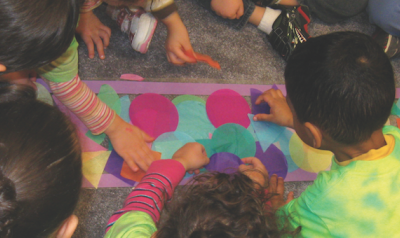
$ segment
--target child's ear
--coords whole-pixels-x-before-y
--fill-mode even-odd
[[[6,66],[2,64],[0,64],[0,72],[2,72],[6,71]]]
[[[308,136],[313,140],[313,144],[311,145],[315,148],[320,148],[322,143],[322,135],[321,131],[318,127],[313,124],[309,122],[306,122],[304,125],[307,129]]]
[[[71,238],[77,227],[78,223],[78,218],[76,215],[72,215],[66,219],[63,223],[61,227],[58,231],[56,237],[57,238]]]

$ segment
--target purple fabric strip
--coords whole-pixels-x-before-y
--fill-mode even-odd
[[[229,89],[233,90],[237,92],[243,96],[250,96],[250,89],[255,88],[263,92],[273,87],[270,85],[242,84],[218,84],[196,83],[184,83],[162,82],[145,82],[123,81],[102,81],[82,80],[97,94],[102,84],[108,84],[113,87],[116,92],[120,94],[134,94],[153,93],[164,94],[181,95],[185,94],[196,95],[210,95],[214,92],[220,89]],[[286,89],[284,85],[277,85],[276,87],[282,91],[285,96],[286,94]]]

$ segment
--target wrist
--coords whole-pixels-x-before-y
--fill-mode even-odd
[[[169,30],[177,26],[182,25],[183,25],[183,23],[177,11],[174,11],[168,16],[161,20],[166,26],[168,30]]]
[[[108,136],[111,137],[109,136],[115,133],[115,132],[119,130],[119,124],[120,126],[121,122],[124,122],[122,118],[118,115],[115,113],[114,119],[111,121],[109,126],[105,129],[104,133]]]
[[[185,159],[180,157],[176,158],[171,158],[174,160],[180,163],[181,163],[185,170],[186,171],[188,171],[188,167],[186,166],[188,166]]]

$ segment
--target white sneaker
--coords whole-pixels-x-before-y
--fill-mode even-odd
[[[148,49],[155,30],[157,25],[157,21],[153,15],[149,13],[142,13],[141,15],[137,14],[132,18],[130,26],[129,37],[131,41],[131,45],[133,49],[141,53],[146,53]]]

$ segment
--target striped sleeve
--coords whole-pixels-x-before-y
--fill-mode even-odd
[[[77,115],[80,119],[95,135],[103,133],[113,121],[115,117],[116,113],[98,98],[94,92],[88,88],[88,87],[85,83],[81,81],[77,74],[72,80],[65,82],[60,83],[54,82],[49,82],[49,85],[55,96],[68,108]]]
[[[160,160],[153,162],[145,175],[133,191],[129,194],[124,203],[124,207],[113,214],[109,220],[106,228],[106,232],[114,225],[119,218],[128,212],[136,211],[148,213],[155,223],[159,220],[160,215],[164,202],[171,199],[175,188],[183,178],[186,172],[183,166],[180,162],[170,159],[168,160]]]

